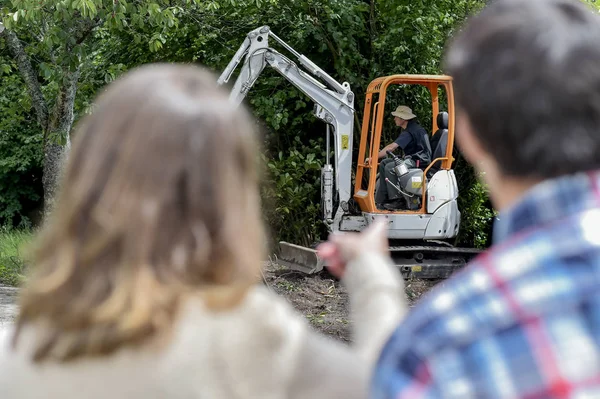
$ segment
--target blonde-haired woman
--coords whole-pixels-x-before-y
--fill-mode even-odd
[[[357,398],[366,396],[370,370],[386,337],[404,313],[402,280],[377,247],[348,263],[343,279],[349,289],[354,322],[354,343],[349,347],[318,335],[288,303],[256,282],[266,246],[261,223],[256,160],[258,149],[252,121],[244,109],[234,109],[209,72],[192,66],[150,65],[130,73],[110,86],[99,98],[93,114],[85,119],[78,130],[53,217],[40,236],[32,273],[22,293],[20,312],[16,325],[0,333],[0,398],[172,398]],[[364,245],[385,240],[379,227],[359,240]],[[365,256],[384,261],[375,268],[360,268]],[[336,249],[324,246],[325,253]]]

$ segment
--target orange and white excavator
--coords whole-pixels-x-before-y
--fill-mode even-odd
[[[377,220],[384,219],[389,225],[390,254],[405,277],[445,279],[479,253],[479,249],[455,247],[448,242],[459,233],[461,215],[457,202],[459,191],[452,165],[453,161],[455,116],[452,77],[444,75],[395,75],[380,77],[370,82],[365,95],[363,120],[355,172],[355,183],[352,182],[353,164],[354,95],[347,81],[341,84],[306,57],[300,54],[273,33],[266,25],[250,32],[218,80],[221,85],[227,83],[240,63],[241,69],[231,91],[230,100],[237,105],[241,103],[266,66],[272,67],[314,102],[313,114],[326,124],[326,160],[321,172],[321,202],[324,222],[331,232],[358,232]],[[424,168],[408,168],[402,159],[390,153],[395,162],[395,181],[388,181],[405,201],[406,207],[396,210],[382,210],[375,206],[374,194],[379,183],[377,155],[380,149],[384,117],[391,112],[386,107],[386,93],[396,86],[419,85],[425,88],[430,95],[432,111],[432,162]],[[280,252],[278,262],[293,269],[310,274],[320,272],[325,265],[314,249],[280,241]],[[269,46],[269,38],[274,40],[295,57],[297,63]],[[441,110],[441,90],[446,100],[447,110]],[[366,164],[367,157],[374,161]],[[330,158],[333,149],[333,165]]]

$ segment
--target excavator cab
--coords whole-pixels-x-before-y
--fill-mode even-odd
[[[344,232],[361,231],[376,220],[385,220],[388,225],[389,251],[392,258],[405,277],[437,279],[446,278],[466,264],[481,251],[474,248],[462,248],[453,246],[450,241],[457,237],[460,225],[460,212],[458,206],[458,186],[452,166],[454,145],[455,112],[452,77],[443,75],[394,75],[376,79],[369,85],[365,97],[364,113],[355,172],[353,196],[346,204],[341,203],[331,224],[335,230]],[[405,207],[395,210],[379,209],[375,202],[375,191],[378,184],[386,184],[378,174],[379,163],[377,154],[389,141],[384,140],[384,127],[395,107],[400,104],[387,94],[392,90],[408,90],[413,86],[418,86],[421,113],[416,115],[424,122],[426,117],[431,117],[431,128],[426,122],[421,125],[431,133],[429,140],[432,152],[431,162],[427,165],[407,166],[399,156],[390,154],[394,159],[397,178],[391,185],[400,192],[406,203]],[[287,243],[281,243],[281,263],[295,269],[313,273],[323,269],[324,264],[314,250]],[[398,128],[392,128],[395,135],[399,134]],[[373,160],[368,165],[365,161],[366,157]],[[423,102],[430,106],[429,110],[423,107]]]
[[[376,214],[428,214],[428,201],[436,202],[436,197],[427,195],[428,184],[438,171],[451,171],[454,137],[454,107],[451,77],[442,75],[393,75],[373,80],[367,88],[357,165],[354,198],[361,211]],[[405,200],[407,206],[395,210],[379,209],[375,201],[375,192],[379,185],[386,184],[383,177],[378,175],[379,163],[377,154],[387,143],[382,140],[384,123],[397,104],[391,104],[387,94],[390,89],[398,85],[407,86],[417,85],[426,89],[430,96],[431,112],[432,118],[430,144],[432,152],[432,159],[429,165],[413,168],[405,167],[403,159],[391,153],[396,165],[393,169],[397,176],[396,180],[386,183]],[[447,111],[441,111],[442,102],[446,102]],[[374,160],[367,165],[364,160],[368,158]],[[450,179],[450,183],[456,182],[451,176],[444,176]]]

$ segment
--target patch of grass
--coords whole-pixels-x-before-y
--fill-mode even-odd
[[[32,234],[30,231],[14,230],[2,228],[0,231],[0,284],[15,286],[21,285],[24,277],[26,266],[26,262],[24,256],[24,252],[25,246],[31,242]]]
[[[313,313],[306,315],[307,319],[314,325],[315,324],[321,324],[325,322],[325,318],[328,314],[328,312],[327,311],[323,311],[315,315],[314,313]]]
[[[275,286],[284,290],[288,292],[293,292],[301,290],[301,287],[289,281],[284,280],[280,280],[275,283]]]

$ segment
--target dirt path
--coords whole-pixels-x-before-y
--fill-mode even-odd
[[[12,322],[16,316],[17,312],[17,305],[16,305],[18,290],[17,288],[9,287],[4,286],[0,285],[0,327],[4,324]]]

